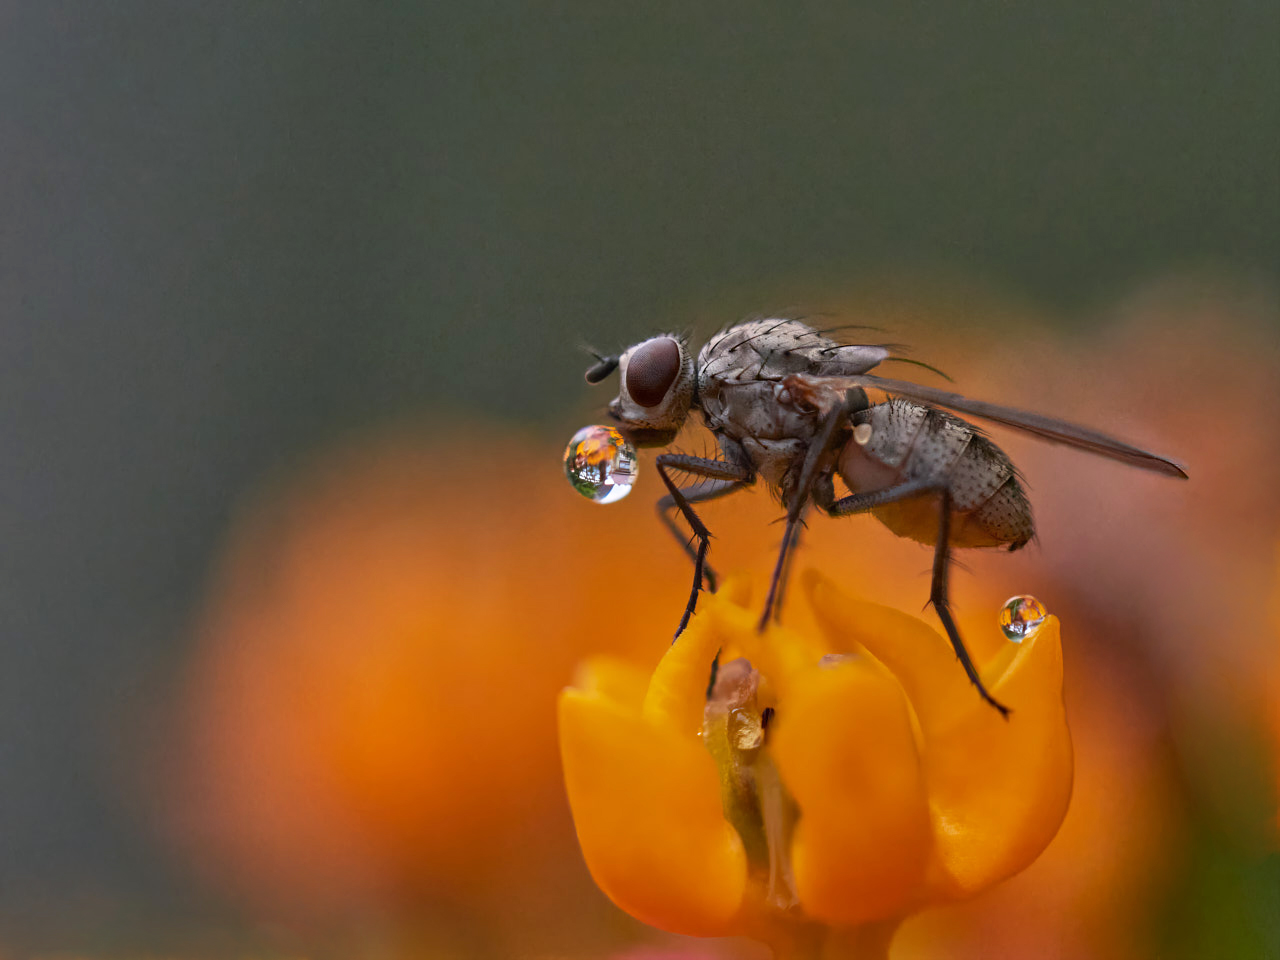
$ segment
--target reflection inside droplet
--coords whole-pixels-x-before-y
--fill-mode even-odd
[[[1000,626],[1007,639],[1019,643],[1039,626],[1048,615],[1046,608],[1033,596],[1014,596],[1006,602],[999,615]]]
[[[571,439],[564,453],[565,472],[572,486],[581,494],[596,503],[613,503],[626,496],[634,484],[638,466],[636,450],[615,428],[601,425],[592,425],[580,429]]]

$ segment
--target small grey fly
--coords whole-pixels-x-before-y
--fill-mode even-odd
[[[710,534],[692,505],[719,498],[763,480],[775,490],[787,512],[785,531],[760,623],[762,629],[777,609],[798,527],[810,504],[834,518],[870,512],[897,534],[934,546],[931,602],[970,680],[984,699],[1003,714],[1008,712],[985,688],[953,621],[948,600],[948,566],[954,547],[1023,547],[1035,534],[1030,504],[1009,456],[972,425],[940,407],[975,416],[1167,476],[1187,478],[1177,463],[1090,429],[1045,416],[973,400],[941,390],[868,373],[891,355],[884,346],[841,344],[795,318],[751,318],[724,328],[693,357],[686,336],[665,334],[642,341],[616,356],[598,357],[585,379],[594,384],[618,370],[621,386],[608,411],[622,433],[636,446],[665,446],[672,442],[693,409],[700,411],[720,450],[717,459],[667,453],[657,456],[657,468],[669,493],[658,502],[660,516],[695,561],[694,583],[676,636],[688,623],[704,580],[714,590],[716,577],[706,562]],[[692,530],[698,546],[687,543],[672,513],[678,510]],[[698,478],[691,486],[679,487],[671,475],[676,471]],[[838,474],[851,493],[838,499],[833,483]],[[870,402],[867,387],[889,395],[882,403]]]

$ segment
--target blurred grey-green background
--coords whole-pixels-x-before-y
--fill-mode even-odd
[[[143,819],[121,801],[115,757],[120,708],[183,655],[175,646],[238,496],[281,463],[359,426],[422,411],[442,422],[462,412],[520,426],[558,425],[582,402],[580,341],[612,347],[710,311],[732,316],[885,272],[932,271],[973,278],[1071,318],[1149,275],[1202,269],[1271,284],[1280,252],[1280,5],[1259,3],[527,3],[15,1],[0,3],[0,559],[0,945],[17,951],[183,949],[224,910],[160,855]]]

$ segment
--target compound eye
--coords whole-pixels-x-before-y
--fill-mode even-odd
[[[680,350],[676,341],[668,337],[661,337],[644,344],[635,351],[628,361],[626,375],[626,388],[632,399],[642,407],[651,408],[660,404],[680,372],[681,364]]]

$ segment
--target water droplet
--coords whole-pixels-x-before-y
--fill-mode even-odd
[[[618,501],[629,493],[635,481],[638,466],[636,450],[615,428],[601,425],[592,425],[583,428],[574,434],[565,450],[564,459],[566,475],[575,490],[592,501],[604,504]]]
[[[1034,597],[1028,596],[1016,596],[1008,600],[1000,612],[999,619],[1000,626],[1005,636],[1011,641],[1019,643],[1040,625],[1048,615],[1046,608]]]
[[[758,749],[765,741],[765,727],[762,714],[753,709],[744,708],[729,710],[727,732],[731,745],[742,751]]]

